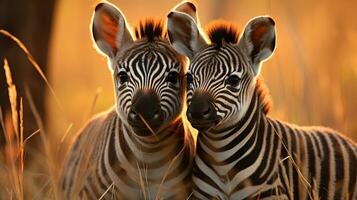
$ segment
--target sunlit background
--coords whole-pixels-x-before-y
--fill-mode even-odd
[[[353,8],[357,5],[351,1],[323,0],[308,1],[260,0],[255,1],[249,0],[197,0],[196,3],[202,28],[213,20],[222,19],[232,22],[242,29],[249,19],[259,15],[271,15],[276,22],[278,39],[276,52],[270,60],[264,63],[261,75],[270,91],[273,101],[273,106],[270,116],[301,125],[320,125],[332,127],[338,130],[357,141],[357,55],[357,24],[355,23],[356,13]],[[98,54],[93,47],[89,27],[93,9],[97,1],[79,0],[61,0],[57,5],[54,19],[52,39],[50,49],[49,77],[63,107],[62,111],[49,94],[47,101],[50,133],[61,137],[68,128],[70,123],[73,123],[71,134],[76,132],[90,116],[94,103],[94,113],[106,110],[112,106],[114,102],[111,75],[107,65],[106,58]],[[116,0],[110,1],[120,8],[131,26],[135,26],[139,21],[149,16],[164,20],[169,11],[180,1],[176,0],[129,0],[125,1]]]
[[[328,126],[357,141],[357,35],[356,10],[357,2],[353,0],[340,1],[336,0],[289,1],[283,0],[195,0],[202,28],[214,20],[219,19],[230,21],[242,29],[251,18],[261,15],[269,15],[276,21],[277,37],[277,46],[275,54],[264,64],[260,76],[265,82],[270,91],[273,102],[273,107],[269,116],[285,121],[305,126],[311,125]],[[46,127],[43,131],[54,155],[51,159],[47,158],[44,151],[34,149],[41,145],[38,131],[28,139],[25,150],[25,168],[23,176],[26,199],[43,199],[52,191],[49,181],[58,177],[61,162],[64,158],[64,152],[57,149],[67,149],[71,141],[88,119],[96,113],[107,110],[114,105],[114,101],[112,81],[106,58],[98,53],[93,46],[90,33],[90,22],[97,0],[49,0],[45,2],[52,2],[53,16],[49,21],[52,29],[49,39],[48,64],[42,67],[46,72],[50,83],[53,87],[56,97],[47,90],[45,105],[47,115],[43,117]],[[46,8],[45,4],[36,2],[27,8],[11,0],[0,0],[0,29],[4,28],[2,23],[21,17],[26,23],[6,23],[10,29],[25,26],[32,31],[21,31],[15,35],[21,39],[41,65],[41,60],[37,53],[47,54],[45,49],[39,49],[35,41],[47,44],[47,40],[41,41],[41,34],[34,28],[47,20],[44,11],[51,10]],[[169,12],[181,0],[113,0],[112,3],[119,7],[132,27],[147,17],[164,20]],[[29,73],[25,70],[32,68],[21,51],[19,56],[9,56],[9,64],[14,76],[14,81],[19,91],[26,83],[32,88],[33,98],[37,100],[43,91],[42,87],[48,88],[35,70]],[[8,149],[3,148],[0,154],[0,200],[9,183],[8,177],[2,175],[8,172],[6,167],[8,163],[2,161],[8,159]],[[27,138],[32,132],[25,128],[32,126],[32,131],[38,129],[37,123],[28,119],[33,113],[26,105],[28,98],[24,98],[25,110],[24,108],[25,134]],[[11,53],[13,49],[21,50],[13,43],[0,37],[0,58],[3,51]],[[10,115],[5,106],[1,105],[6,127],[11,131]],[[3,82],[0,103],[4,102],[7,86],[4,78],[0,77]],[[23,15],[2,15],[4,10],[23,11]],[[3,2],[13,6],[4,9]],[[36,5],[36,11],[28,12]],[[27,169],[31,162],[34,168]],[[21,78],[26,78],[27,82],[21,82]],[[38,18],[30,18],[35,13]],[[3,47],[2,43],[11,44]],[[17,59],[21,64],[14,64]],[[18,148],[10,149],[16,152]],[[38,80],[32,84],[32,80]]]

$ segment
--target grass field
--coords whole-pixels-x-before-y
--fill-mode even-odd
[[[356,16],[352,9],[356,4],[351,0],[342,5],[336,0],[323,2],[315,0],[306,5],[301,2],[288,2],[280,0],[258,1],[253,2],[245,0],[239,2],[228,0],[219,3],[213,0],[197,2],[201,24],[204,26],[214,19],[221,18],[231,21],[242,27],[251,18],[258,15],[269,14],[276,20],[278,38],[276,52],[270,60],[264,64],[261,76],[269,89],[274,103],[270,116],[301,125],[319,125],[332,127],[357,142],[357,112],[356,108],[357,96],[357,27],[352,25]],[[22,114],[21,100],[32,101],[31,93],[24,97],[18,97],[10,77],[11,63],[7,65],[0,61],[7,71],[9,91],[15,116],[9,116],[5,119],[1,119],[1,128],[15,127],[12,132],[7,131],[7,138],[16,138],[17,143],[9,143],[1,155],[0,168],[0,199],[41,199],[48,198],[55,199],[57,192],[55,188],[64,154],[77,131],[93,114],[107,109],[114,104],[112,81],[105,58],[98,54],[93,47],[89,31],[89,23],[95,1],[77,1],[63,0],[57,5],[52,37],[48,78],[53,91],[49,90],[47,99],[48,123],[45,129],[41,119],[37,118],[36,123],[41,131],[35,132],[31,138],[22,138]],[[180,1],[172,0],[159,0],[154,4],[144,0],[128,1],[111,1],[122,9],[128,20],[133,25],[147,16],[154,16],[158,18],[164,18],[170,9]],[[36,152],[26,148],[26,142],[34,138],[42,140],[45,151]],[[31,161],[31,166],[26,167],[28,162],[23,160],[24,153],[36,155],[36,159]],[[36,113],[36,108],[32,107],[32,112]]]

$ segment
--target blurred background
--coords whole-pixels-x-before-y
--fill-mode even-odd
[[[320,125],[332,127],[342,132],[357,141],[357,23],[355,23],[357,3],[353,0],[341,2],[336,0],[316,0],[305,3],[301,1],[266,0],[203,0],[196,0],[199,18],[203,28],[214,19],[222,19],[232,22],[242,29],[249,19],[259,15],[269,15],[275,18],[278,36],[276,53],[272,58],[264,64],[261,75],[270,91],[274,104],[271,115],[277,118],[302,125]],[[57,2],[53,24],[53,28],[49,52],[48,75],[64,107],[65,115],[61,114],[52,98],[47,98],[47,104],[49,128],[51,133],[59,135],[65,131],[69,122],[73,122],[73,130],[78,129],[87,118],[97,92],[100,91],[95,106],[94,112],[98,112],[106,109],[113,105],[113,91],[111,75],[106,64],[106,58],[98,54],[93,47],[89,31],[89,25],[95,1],[81,0],[74,1],[65,0]],[[134,0],[126,1],[114,0],[110,2],[118,6],[126,17],[130,25],[134,26],[142,19],[148,16],[164,20],[170,9],[180,2],[179,0]]]
[[[336,0],[312,0],[307,3],[302,1],[268,0],[195,0],[201,24],[203,28],[213,20],[222,19],[235,23],[241,30],[251,18],[260,15],[271,15],[276,22],[278,39],[276,51],[272,58],[264,63],[261,75],[270,91],[274,105],[270,115],[275,118],[301,125],[318,125],[332,127],[357,142],[357,27],[355,10],[357,2],[353,0],[340,1]],[[0,0],[0,29],[8,30],[17,37],[26,45],[45,73],[57,96],[58,100],[49,91],[44,82],[28,61],[25,55],[8,37],[0,35],[0,48],[1,64],[5,56],[8,60],[19,95],[24,96],[24,85],[28,86],[44,124],[48,141],[54,149],[60,144],[65,150],[75,134],[93,114],[106,110],[114,104],[112,81],[106,58],[96,52],[93,46],[89,29],[92,13],[97,0],[56,0],[42,1],[38,0],[22,1]],[[111,2],[121,9],[132,28],[141,20],[149,16],[164,20],[168,12],[181,0],[112,0]],[[9,118],[10,109],[4,73],[1,68],[0,78],[1,106],[3,119]],[[26,99],[24,99],[24,111],[25,137],[38,129]],[[29,149],[37,149],[39,137],[35,135],[28,142]],[[57,163],[63,158],[63,154],[57,152]],[[10,125],[5,125],[8,129],[12,129]]]

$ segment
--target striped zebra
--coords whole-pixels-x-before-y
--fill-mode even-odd
[[[190,63],[187,75],[187,116],[192,126],[199,130],[196,147],[196,153],[193,166],[193,198],[198,199],[318,199],[324,200],[341,199],[357,200],[357,147],[355,143],[331,129],[320,127],[301,127],[270,118],[267,114],[269,107],[269,102],[262,83],[257,77],[260,71],[262,62],[271,56],[275,48],[275,23],[272,18],[264,16],[255,18],[248,22],[242,35],[238,37],[237,29],[232,25],[222,22],[214,24],[206,30],[207,38],[201,33],[195,7],[192,3],[185,3],[179,5],[185,9],[174,10],[169,14],[167,23],[169,38],[171,43],[177,51],[185,55],[190,59]]]
[[[169,42],[162,22],[157,22],[150,20],[143,21],[135,30],[135,40],[131,33],[124,16],[115,6],[108,3],[101,3],[96,6],[92,21],[92,33],[94,41],[100,52],[108,57],[110,69],[113,75],[115,89],[116,105],[108,111],[98,115],[88,122],[76,139],[67,157],[60,183],[63,199],[186,199],[192,192],[192,183],[191,172],[193,160],[194,142],[191,134],[185,127],[181,117],[185,95],[183,83],[185,65],[184,58],[173,49]]]

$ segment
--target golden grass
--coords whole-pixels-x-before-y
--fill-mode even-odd
[[[344,73],[343,83],[334,87],[332,91],[330,89],[330,85],[325,83],[334,80],[328,80],[328,74],[332,73],[323,65],[319,68],[310,65],[311,69],[306,68],[305,71],[299,71],[293,59],[287,58],[285,57],[290,55],[281,51],[281,57],[279,57],[277,53],[271,62],[271,66],[264,66],[263,70],[267,72],[262,73],[266,78],[268,84],[272,90],[274,96],[280,99],[274,99],[278,109],[275,110],[275,115],[282,118],[301,123],[327,123],[336,118],[328,109],[325,113],[324,110],[328,106],[319,104],[325,104],[319,101],[322,95],[326,98],[333,97],[325,94],[336,93],[340,86],[346,88],[344,91],[339,91],[345,93],[349,92],[353,94],[355,87],[354,83],[356,79],[350,71],[347,71],[347,67],[354,67],[352,66],[347,66],[337,73]],[[48,168],[47,164],[48,156],[52,156],[55,163],[61,163],[60,158],[64,156],[60,151],[67,148],[70,140],[72,140],[73,136],[71,132],[76,129],[77,123],[71,123],[67,125],[60,124],[61,128],[65,127],[65,131],[61,132],[61,138],[58,142],[55,137],[51,136],[47,137],[45,142],[50,143],[55,143],[56,150],[52,150],[44,155],[42,152],[34,152],[30,149],[26,149],[26,143],[34,137],[37,137],[40,133],[43,134],[44,130],[39,129],[26,138],[21,138],[22,131],[19,127],[23,120],[22,113],[22,100],[17,97],[16,98],[12,97],[11,100],[18,99],[11,105],[11,109],[16,108],[17,113],[12,111],[13,115],[9,113],[2,113],[2,110],[0,106],[0,117],[1,127],[7,138],[5,151],[1,154],[0,161],[0,174],[6,174],[6,176],[0,176],[0,199],[18,199],[17,196],[23,197],[23,196],[35,199],[44,199],[44,197],[48,197],[55,198],[53,193],[51,192],[54,181],[59,177],[57,177],[58,171],[51,173],[47,172],[50,170],[45,170],[40,176],[46,175],[46,180],[37,181],[38,174],[23,167],[27,164],[22,157],[25,152],[38,155],[38,159],[34,163],[40,168]],[[339,108],[340,104],[336,104],[330,107],[338,107],[335,109],[344,111],[345,118],[340,118],[346,122],[338,121],[337,125],[341,125],[340,130],[342,129],[347,135],[349,131],[350,133],[349,137],[354,137],[355,141],[357,138],[354,132],[357,128],[354,123],[355,119],[355,109],[347,109],[350,108],[354,108],[355,102],[355,96],[350,97],[345,95],[342,98],[342,103],[346,104],[345,109]],[[62,103],[66,103],[66,101],[62,102],[59,99],[52,86],[48,82],[46,77],[25,46],[15,37],[6,31],[0,29],[0,33],[12,39],[23,50],[30,61],[37,70],[48,86],[50,90],[50,93],[55,99],[56,108],[59,107],[63,116],[67,116],[68,112],[65,114]],[[97,75],[100,70],[99,67],[104,68],[104,66],[94,66],[99,62],[94,62],[93,66],[87,65],[94,61],[85,57],[85,53],[80,56],[81,61],[86,60],[87,64],[84,64],[88,70],[92,70],[87,73],[94,73]],[[71,46],[81,46],[81,52],[83,52],[83,30],[79,31],[68,32],[68,29],[61,29],[67,32],[67,36],[76,32],[80,33],[80,38],[75,38],[75,41],[80,41],[81,45],[71,43]],[[67,79],[67,82],[78,80],[85,85],[89,82],[95,82],[89,76],[90,81],[78,78],[81,74],[83,68],[77,69],[72,69],[70,70],[81,71],[75,75],[75,79]],[[97,93],[90,110],[84,117],[76,121],[86,121],[86,118],[95,112],[94,105],[97,101],[99,94]],[[67,72],[68,74],[68,68],[73,66],[63,61],[61,63],[61,70],[67,70],[60,75]],[[303,84],[297,84],[298,80],[305,80],[304,74],[313,73],[310,76],[311,80],[307,79]],[[81,91],[82,95],[80,99],[87,102],[88,92]],[[75,110],[71,111],[73,113],[80,113],[85,106],[79,106],[77,105]],[[304,101],[302,97],[306,93],[305,89],[309,92],[316,91],[316,95],[307,95]],[[88,7],[83,6],[84,1],[80,3],[68,2],[72,8],[74,3],[78,7]],[[318,106],[308,106],[307,108],[313,107],[313,110],[303,109],[300,109],[306,107],[299,104],[304,104],[320,105]],[[289,68],[284,61],[284,59],[289,60],[294,68]],[[31,188],[29,194],[24,193],[24,188]],[[288,156],[285,161],[293,162],[292,157]],[[279,43],[279,49],[284,50],[284,44]],[[339,63],[343,65],[337,65],[334,67],[341,69],[345,63]],[[280,42],[284,39],[282,31],[279,37]],[[61,38],[61,49],[66,44]],[[311,117],[306,117],[306,110],[310,112]],[[68,51],[67,54],[77,54],[78,52]],[[79,9],[73,9],[77,17]],[[8,160],[13,162],[5,162],[7,156],[11,156]],[[276,9],[274,14],[278,15],[280,11]],[[235,13],[240,13],[240,16],[248,16],[239,12],[235,11]],[[353,57],[351,51],[347,51],[351,57],[352,60]],[[73,90],[67,96],[73,97]],[[235,6],[231,8],[236,10],[240,6]],[[85,30],[87,31],[89,25],[85,24]],[[100,110],[101,109],[108,105],[100,105]],[[13,140],[8,141],[8,138],[18,138]],[[279,26],[283,27],[283,20],[282,20]],[[335,101],[326,100],[328,104]],[[71,25],[67,20],[66,27]],[[9,172],[14,169],[15,174]],[[133,15],[140,17],[136,12]],[[93,91],[92,87],[87,89],[88,90]],[[51,113],[52,114],[57,115],[56,111]],[[52,106],[50,111],[55,111]],[[60,55],[65,57],[68,55],[62,55],[62,51]],[[67,69],[63,68],[64,66],[68,66]],[[357,68],[354,68],[355,75]],[[314,70],[319,72],[314,74]],[[73,101],[78,102],[78,98]],[[325,116],[327,117],[319,117],[319,115]],[[286,45],[296,46],[290,44],[285,44]],[[155,10],[153,8],[146,10]],[[352,41],[347,44],[354,42],[355,40]],[[331,53],[330,57],[334,57]],[[62,79],[58,82],[62,83]],[[108,192],[110,192],[110,188],[108,188]],[[346,44],[346,41],[341,43]],[[324,53],[320,55],[323,57]],[[275,75],[280,74],[279,77]],[[290,82],[286,83],[288,79]],[[313,89],[308,90],[309,87]],[[41,122],[39,119],[37,123]],[[15,130],[15,129],[17,129],[17,135]],[[81,15],[85,15],[82,12]],[[74,26],[78,26],[78,23]],[[75,27],[69,27],[70,29]],[[288,93],[285,91],[291,91]],[[111,97],[107,95],[109,99]],[[341,98],[338,95],[337,98]],[[113,185],[113,190],[115,189]]]
[[[8,37],[16,43],[21,49],[25,54],[32,65],[40,75],[45,82],[49,89],[51,93],[54,97],[58,106],[63,109],[63,107],[53,88],[49,82],[47,78],[38,64],[32,55],[28,50],[24,44],[16,37],[7,31],[2,29],[0,29],[0,33]]]
[[[58,199],[57,184],[57,179],[59,174],[58,165],[58,161],[55,160],[51,151],[50,142],[46,135],[44,125],[35,105],[29,89],[25,86],[25,93],[36,122],[39,128],[40,129],[31,134],[25,139],[23,136],[24,132],[23,121],[27,119],[23,119],[23,102],[22,97],[18,97],[16,86],[14,85],[10,68],[10,66],[5,58],[3,68],[5,73],[8,89],[9,99],[11,107],[11,113],[3,113],[1,108],[1,117],[0,119],[5,138],[5,145],[1,159],[0,166],[0,173],[5,174],[5,178],[0,182],[3,186],[0,193],[0,198],[9,199],[26,199],[31,195],[25,194],[25,186],[28,182],[28,188],[36,188],[33,183],[36,183],[35,173],[30,171],[26,172],[24,156],[25,152],[32,153],[30,149],[26,149],[26,144],[31,138],[37,134],[39,134],[41,139],[41,143],[44,148],[44,155],[36,154],[36,162],[41,163],[36,167],[46,171],[40,175],[46,175],[47,180],[39,184],[41,189],[38,190],[44,193],[40,194],[36,191],[30,191],[30,193],[36,194],[32,197],[38,197],[40,196],[53,199]],[[0,33],[8,37],[16,43],[25,54],[32,65],[41,76],[47,85],[58,104],[61,108],[58,98],[43,72],[31,54],[20,40],[7,31],[0,29]],[[48,190],[44,191],[46,187]],[[45,158],[41,160],[40,158]]]
[[[16,87],[13,83],[10,68],[5,58],[3,67],[5,71],[6,78],[8,89],[9,98],[11,105],[11,118],[12,124],[10,124],[9,114],[4,115],[6,120],[2,119],[3,114],[1,109],[0,111],[1,117],[0,119],[5,136],[6,146],[5,144],[3,155],[4,162],[5,180],[8,184],[5,187],[4,191],[10,199],[24,199],[23,173],[24,171],[24,151],[23,128],[23,110],[22,99],[20,99],[20,108],[18,108],[18,100]]]
[[[47,165],[56,163],[52,161],[48,147],[48,142],[43,132],[43,126],[36,109],[33,104],[32,98],[26,89],[32,110],[34,113],[39,126],[40,130],[31,134],[28,138],[24,139],[23,134],[24,129],[23,124],[23,104],[22,97],[18,98],[16,87],[13,82],[10,68],[5,58],[3,67],[4,68],[8,87],[9,99],[11,107],[11,113],[5,113],[5,119],[2,118],[3,114],[1,109],[0,115],[0,119],[3,131],[5,135],[5,145],[3,153],[2,162],[0,162],[3,166],[0,165],[1,174],[4,174],[4,180],[0,180],[3,186],[0,197],[6,199],[20,199],[18,200],[26,199],[26,196],[24,192],[25,188],[25,183],[29,177],[25,175],[24,167],[25,163],[24,156],[26,148],[26,142],[33,136],[38,133],[40,133],[45,148],[46,156]],[[54,179],[55,175],[51,174],[49,179],[52,183],[51,191],[55,192],[56,190]],[[52,166],[50,172],[56,167]]]
[[[39,133],[42,145],[43,145],[45,154],[45,166],[48,171],[50,177],[51,191],[52,192],[55,199],[58,199],[58,191],[57,180],[59,176],[57,163],[52,155],[53,155],[50,148],[50,144],[48,139],[47,136],[48,135],[45,131],[44,125],[39,113],[34,103],[31,93],[30,93],[28,88],[26,86],[25,91],[25,93],[30,106],[30,108],[35,118],[36,123],[39,128]]]

